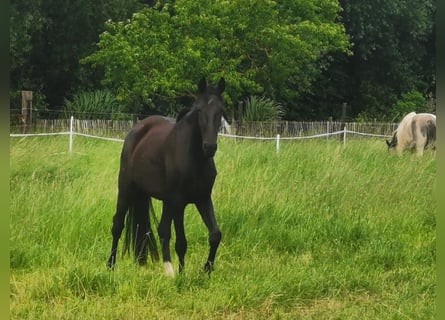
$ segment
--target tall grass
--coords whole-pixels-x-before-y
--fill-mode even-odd
[[[433,319],[435,314],[435,219],[436,205],[434,198],[436,163],[434,156],[428,153],[421,159],[411,154],[397,156],[386,152],[384,142],[373,140],[349,140],[345,149],[336,141],[314,141],[284,142],[278,155],[273,143],[221,139],[216,161],[219,172],[213,193],[215,206],[223,237],[213,275],[209,278],[201,272],[208,248],[207,232],[194,207],[187,207],[185,220],[189,246],[184,274],[171,279],[163,275],[161,264],[140,267],[133,264],[132,259],[119,256],[115,272],[105,269],[111,243],[111,221],[115,208],[118,166],[121,144],[76,137],[72,154],[67,153],[67,140],[62,137],[11,139],[10,167],[11,211],[11,277],[11,319],[203,319]],[[160,214],[161,204],[155,201],[155,211]]]

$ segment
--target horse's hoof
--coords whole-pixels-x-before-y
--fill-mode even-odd
[[[114,270],[115,263],[115,259],[112,257],[111,256],[107,263],[107,267],[111,270]]]
[[[166,275],[170,277],[174,277],[175,275],[175,273],[171,262],[164,262],[164,270]]]
[[[211,272],[214,270],[213,263],[209,261],[207,261],[204,266],[204,270],[210,277]]]

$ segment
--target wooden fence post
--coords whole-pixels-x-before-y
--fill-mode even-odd
[[[32,108],[33,92],[31,91],[22,91],[22,116],[21,120],[23,125],[23,133],[26,133],[28,124],[32,124]]]

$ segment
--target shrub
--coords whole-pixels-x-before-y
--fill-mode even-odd
[[[122,119],[126,117],[126,115],[122,113],[119,107],[119,104],[115,96],[108,90],[98,90],[91,92],[79,92],[74,95],[71,101],[66,99],[65,102],[65,115],[68,117],[73,115],[77,118],[82,119]]]
[[[404,93],[398,101],[393,106],[391,115],[396,119],[400,119],[405,115],[413,111],[418,113],[421,112],[426,112],[426,100],[425,96],[421,93],[417,91],[409,91],[411,92]]]
[[[264,97],[252,96],[246,100],[246,107],[244,115],[244,121],[272,121],[279,120],[284,114],[284,110],[282,106],[274,101]]]

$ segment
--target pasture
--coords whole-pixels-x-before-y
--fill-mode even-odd
[[[282,142],[280,153],[276,154],[274,142],[238,141],[220,137],[218,151],[215,157],[218,173],[213,193],[216,214],[223,236],[211,278],[201,271],[208,249],[207,230],[193,206],[186,207],[185,228],[189,245],[184,274],[171,278],[164,275],[162,263],[137,266],[130,257],[119,257],[113,273],[106,268],[111,242],[111,225],[116,203],[117,179],[121,143],[75,137],[73,153],[69,155],[67,137],[39,137],[35,138],[10,138],[10,309],[11,319],[333,319],[434,319],[436,310],[436,205],[434,193],[436,181],[436,160],[429,151],[422,158],[411,154],[396,155],[387,152],[384,140],[350,139],[344,149],[337,139]],[[159,202],[154,201],[158,219],[161,211]],[[173,265],[177,268],[177,258],[173,255]]]

